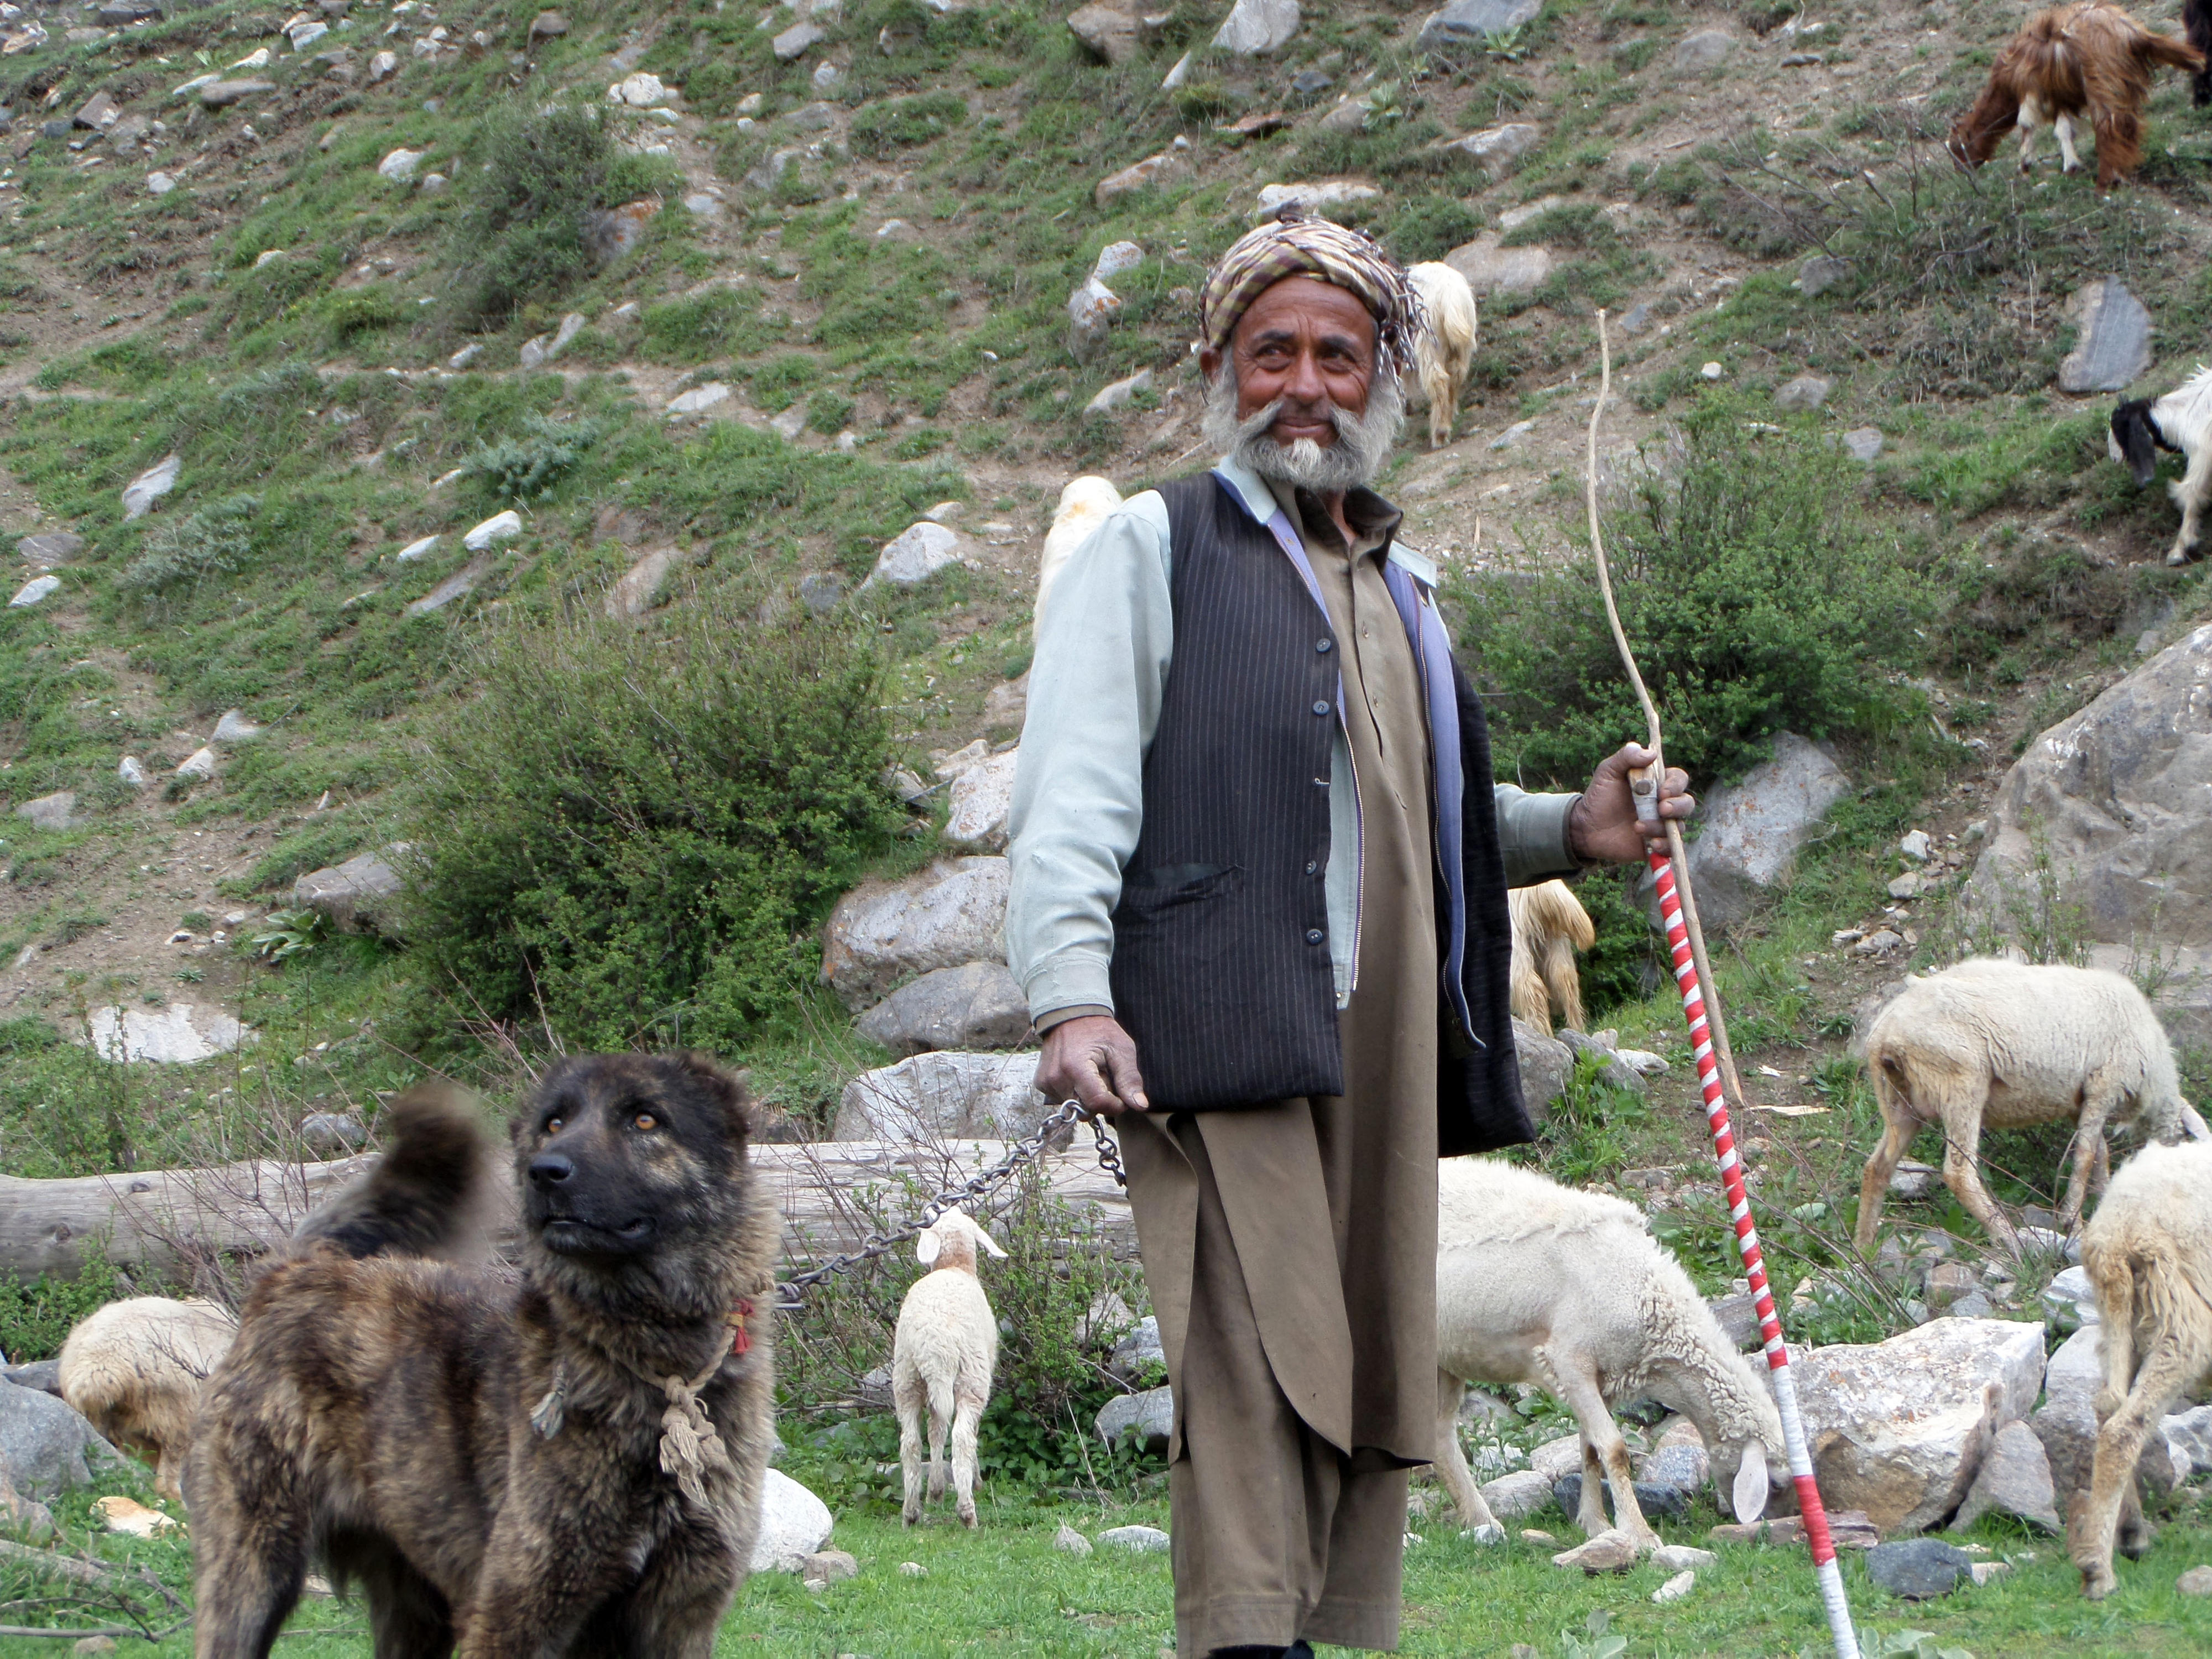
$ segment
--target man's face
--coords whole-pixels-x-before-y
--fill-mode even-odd
[[[1322,448],[1335,444],[1339,434],[1329,413],[1333,407],[1355,417],[1365,414],[1375,365],[1377,328],[1366,306],[1349,291],[1311,276],[1283,278],[1265,289],[1248,308],[1231,335],[1229,355],[1236,374],[1238,420],[1247,419],[1280,398],[1283,404],[1267,434],[1285,447],[1304,439]],[[1222,354],[1210,347],[1201,353],[1200,370],[1210,380],[1219,370]]]

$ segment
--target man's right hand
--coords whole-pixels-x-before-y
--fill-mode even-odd
[[[1055,1103],[1074,1097],[1092,1115],[1112,1118],[1126,1110],[1146,1111],[1149,1107],[1133,1040],[1114,1018],[1103,1016],[1083,1016],[1056,1024],[1045,1033],[1034,1086]]]

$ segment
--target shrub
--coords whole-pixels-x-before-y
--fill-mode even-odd
[[[469,472],[485,480],[498,500],[520,505],[544,499],[602,434],[599,424],[591,420],[563,421],[533,413],[524,416],[522,434],[479,446],[467,465]]]
[[[1396,216],[1385,239],[1386,248],[1402,265],[1441,258],[1454,247],[1473,240],[1481,228],[1481,216],[1456,198],[1431,193],[1410,201]]]
[[[1812,737],[1881,728],[1902,705],[1887,675],[1917,660],[1916,626],[1930,611],[1929,584],[1868,526],[1858,479],[1839,452],[1805,437],[1748,435],[1731,400],[1711,398],[1683,422],[1685,453],[1678,473],[1644,472],[1626,507],[1612,514],[1607,536],[1624,627],[1662,715],[1670,762],[1705,777],[1739,770],[1759,758],[1766,738],[1785,727]],[[1462,638],[1489,701],[1500,774],[1534,787],[1578,782],[1599,759],[1645,728],[1610,638],[1590,558],[1537,575],[1478,577]]]
[[[856,114],[851,125],[850,142],[854,152],[875,160],[886,160],[900,149],[927,143],[965,121],[968,112],[964,100],[956,94],[942,91],[867,105]]]
[[[71,1281],[43,1275],[25,1285],[11,1273],[0,1274],[0,1352],[16,1364],[55,1358],[74,1325],[101,1306],[133,1292],[95,1241],[84,1250],[78,1276]]]
[[[255,495],[238,495],[222,499],[183,519],[161,524],[146,535],[143,550],[117,578],[119,589],[151,599],[187,584],[196,585],[210,576],[234,572],[240,568],[252,550],[251,521],[260,503]]]
[[[702,295],[667,301],[646,307],[641,318],[642,355],[652,362],[690,365],[725,356],[759,340],[758,297],[746,289],[719,288]]]
[[[852,634],[806,620],[771,626],[745,611],[689,606],[673,634],[651,635],[598,618],[515,626],[481,647],[482,696],[432,733],[428,771],[414,806],[418,912],[410,934],[435,985],[459,985],[471,1006],[496,1018],[546,1019],[571,1045],[733,1044],[765,1016],[787,1009],[819,965],[812,927],[896,828],[900,816],[878,780],[889,755],[876,657]]]

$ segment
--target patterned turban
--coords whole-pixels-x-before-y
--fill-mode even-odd
[[[1413,368],[1414,341],[1424,322],[1423,305],[1407,275],[1367,234],[1322,218],[1306,218],[1294,203],[1281,209],[1277,217],[1248,232],[1231,247],[1208,276],[1201,302],[1202,343],[1224,353],[1238,321],[1260,294],[1276,282],[1294,276],[1311,276],[1346,289],[1359,298],[1375,318],[1377,330],[1379,372],[1395,374]]]

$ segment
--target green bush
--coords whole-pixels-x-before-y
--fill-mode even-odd
[[[469,472],[485,480],[498,501],[524,505],[547,497],[562,476],[574,468],[601,435],[600,424],[590,420],[560,420],[533,413],[523,416],[523,432],[491,444],[480,444],[467,465]]]
[[[1482,226],[1481,216],[1456,198],[1432,193],[1411,200],[1397,213],[1384,240],[1389,252],[1402,264],[1440,259],[1453,248],[1474,239]]]
[[[74,1325],[106,1303],[132,1293],[95,1241],[86,1248],[78,1277],[71,1281],[43,1275],[24,1285],[12,1273],[0,1273],[0,1351],[10,1364],[20,1364],[55,1358]]]
[[[212,575],[233,573],[240,568],[252,551],[251,521],[260,503],[253,495],[235,495],[221,500],[183,519],[162,523],[146,534],[142,552],[120,574],[117,586],[125,592],[153,599],[188,583],[195,585]]]
[[[571,1045],[614,1047],[678,1042],[732,1047],[766,1016],[787,1011],[819,966],[813,927],[901,821],[878,777],[889,757],[876,658],[855,635],[805,620],[773,626],[735,605],[687,607],[672,634],[650,635],[591,615],[562,624],[517,624],[480,648],[481,696],[435,731],[413,817],[418,903],[410,937],[434,986],[461,988],[468,1006],[496,1018],[546,1019]]]
[[[1610,515],[1607,538],[1624,627],[1662,715],[1670,761],[1706,778],[1736,772],[1759,759],[1766,738],[1784,727],[1813,737],[1881,729],[1903,704],[1889,675],[1918,660],[1917,626],[1932,611],[1930,586],[1867,521],[1859,476],[1841,453],[1805,434],[1750,435],[1733,400],[1715,397],[1685,418],[1680,471],[1643,472],[1628,507]],[[1490,708],[1500,774],[1536,787],[1578,782],[1601,757],[1645,730],[1611,640],[1590,558],[1539,575],[1477,577],[1462,637]]]
[[[751,290],[724,287],[697,295],[671,300],[646,307],[640,319],[643,356],[653,362],[686,365],[700,363],[728,355],[758,341],[758,298]]]
[[[964,122],[968,113],[964,100],[955,93],[941,91],[866,105],[853,118],[849,140],[855,153],[879,161],[890,158],[898,150],[927,143]]]

